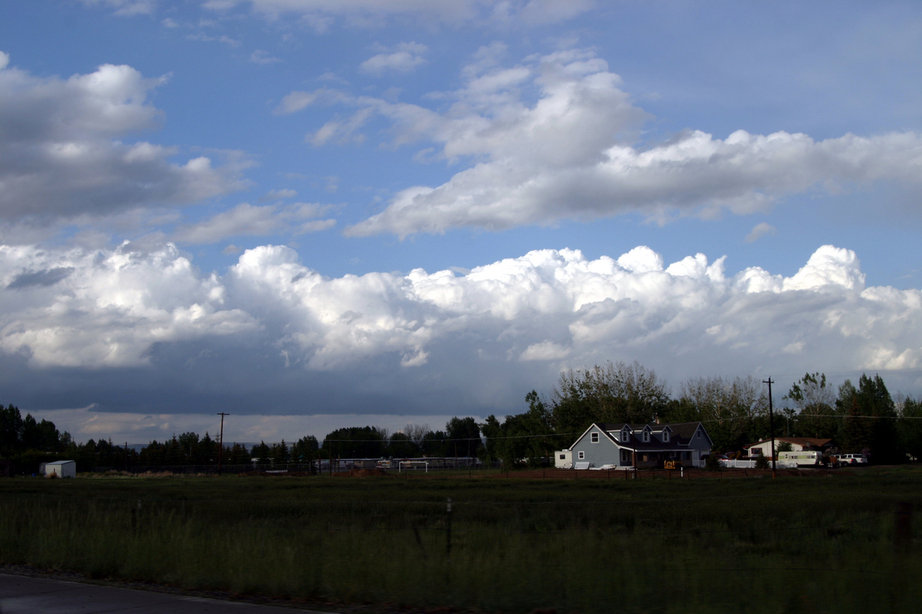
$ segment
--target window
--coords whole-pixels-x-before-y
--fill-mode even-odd
[[[665,429],[663,432],[662,437],[663,442],[669,443],[670,439],[670,433],[669,429]]]
[[[559,456],[559,460],[566,460],[566,454],[560,454]]]
[[[578,454],[578,460],[584,460],[585,456],[585,452],[583,451],[579,451]]]
[[[599,442],[599,433],[597,432],[593,432],[590,436],[591,443],[595,444]]]
[[[628,441],[630,435],[630,431],[626,428],[621,431],[621,441],[624,442]]]
[[[642,434],[642,438],[643,442],[648,443],[650,440],[650,431],[648,430],[644,430]]]

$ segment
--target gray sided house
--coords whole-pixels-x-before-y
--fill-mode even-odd
[[[700,421],[665,425],[657,424],[638,425],[593,423],[568,449],[556,452],[557,467],[567,467],[567,462],[576,469],[638,467],[636,468],[662,467],[667,460],[675,461],[686,467],[703,467],[713,443]]]

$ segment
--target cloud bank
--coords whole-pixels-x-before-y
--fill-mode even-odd
[[[619,256],[588,259],[576,249],[538,250],[459,273],[446,270],[325,277],[301,264],[294,249],[269,245],[247,250],[224,276],[199,274],[189,259],[171,245],[145,251],[127,243],[111,251],[0,246],[0,359],[6,366],[2,383],[7,394],[21,393],[38,406],[53,407],[60,392],[74,403],[130,411],[134,402],[148,411],[210,412],[217,406],[239,412],[481,414],[514,410],[531,387],[549,393],[561,369],[586,367],[609,360],[640,361],[677,386],[687,377],[746,374],[796,377],[809,369],[835,373],[898,373],[908,392],[922,388],[922,291],[867,286],[856,253],[834,246],[821,246],[795,275],[786,277],[753,266],[728,277],[723,257],[712,262],[699,253],[668,264],[650,248],[641,246]],[[79,381],[66,391],[26,388],[55,377],[55,388]]]

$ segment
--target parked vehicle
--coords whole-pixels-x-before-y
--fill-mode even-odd
[[[823,465],[823,456],[822,452],[816,451],[803,450],[801,451],[783,451],[778,453],[777,463],[784,466],[805,467],[818,467]]]
[[[863,454],[858,454],[840,454],[836,456],[837,462],[840,465],[868,465],[868,458]]]

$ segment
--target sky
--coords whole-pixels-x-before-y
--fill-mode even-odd
[[[545,0],[35,0],[0,4],[0,401],[53,422],[75,438],[144,443],[188,431],[216,433],[224,411],[225,441],[290,441],[347,426],[377,426],[394,433],[410,423],[441,429],[450,417],[519,414],[531,389],[550,399],[561,372],[620,362],[653,370],[675,396],[694,378],[773,378],[775,402],[806,372],[824,372],[833,383],[879,373],[894,396],[922,397],[922,5],[915,1],[737,2]]]

